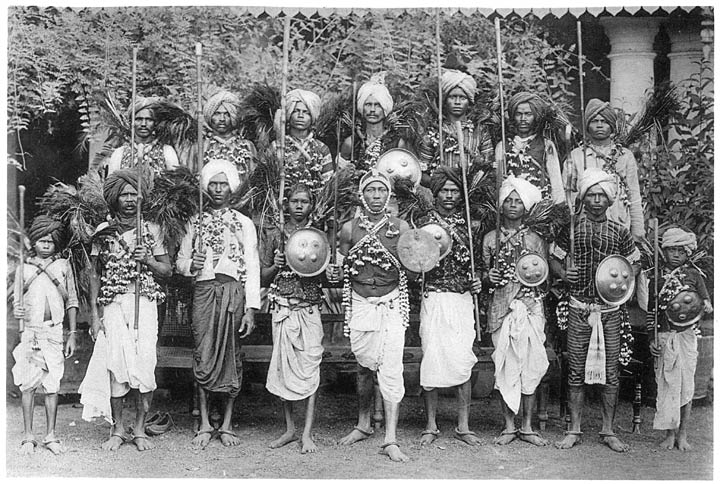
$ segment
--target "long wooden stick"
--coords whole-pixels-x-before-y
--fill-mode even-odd
[[[199,41],[195,46],[197,82],[197,157],[196,161],[198,174],[200,174],[203,167],[204,148],[203,131],[204,123],[202,107],[202,45]],[[197,236],[198,248],[198,252],[204,252],[203,235],[203,190],[202,183],[198,183],[198,204],[199,210]]]
[[[441,57],[440,17],[440,10],[438,7],[436,14],[436,51],[438,86],[438,130],[439,164],[443,166],[444,156],[443,129],[443,99],[441,81],[442,72]]]
[[[143,165],[143,159],[141,156],[136,165],[135,152],[135,121],[136,115],[135,111],[136,93],[137,57],[138,48],[133,46],[132,55],[132,78],[131,121],[131,166],[136,166],[138,178],[137,183],[136,212],[136,247],[140,247],[143,243],[142,230],[142,207],[143,197],[142,193]],[[141,261],[136,261],[135,297],[134,318],[134,329],[137,330],[139,325],[140,295],[140,277],[142,266]]]
[[[18,281],[16,281],[16,287],[19,288],[17,298],[17,302],[19,306],[24,308],[24,270],[25,220],[25,207],[24,203],[25,195],[25,185],[18,185],[19,205],[19,250]],[[25,318],[20,318],[18,321],[18,332],[20,333],[24,332],[25,326]]]
[[[499,263],[501,220],[501,214],[500,191],[503,179],[506,154],[505,149],[506,136],[504,119],[505,113],[503,86],[502,59],[502,50],[500,24],[499,17],[496,17],[494,22],[495,26],[496,40],[497,63],[499,96],[500,108],[501,136],[500,148],[501,150],[501,158],[497,160],[496,175],[496,186],[497,206],[496,223],[495,246],[495,267],[497,268]]]
[[[338,175],[341,145],[341,121],[339,117],[337,120],[336,127],[337,152],[334,169],[334,173],[333,200],[334,198],[333,207],[333,219],[331,235],[331,264],[335,265],[337,260],[337,239],[338,217]]]
[[[583,145],[583,170],[587,169],[587,155],[586,148],[587,144],[586,137],[586,128],[584,92],[583,48],[582,45],[582,34],[581,21],[577,20],[577,33],[578,55],[579,84],[580,90],[580,106],[582,127]]]
[[[471,273],[473,277],[476,277],[475,266],[473,237],[472,232],[472,221],[471,217],[467,175],[468,167],[465,150],[462,127],[459,120],[455,122],[455,126],[457,133],[460,156],[460,164],[462,176],[462,185],[464,199],[466,223],[467,223]],[[473,302],[476,333],[477,340],[481,341],[482,331],[480,320],[479,303],[477,295],[473,295]]]
[[[285,155],[286,119],[288,67],[289,61],[289,49],[291,20],[290,16],[286,13],[284,20],[283,55],[282,72],[281,97],[280,130],[279,155],[279,202],[278,200],[279,212],[280,250],[284,252],[284,229],[285,223],[283,202],[285,187]]]
[[[654,310],[654,337],[655,347],[657,348],[659,343],[658,328],[658,315],[659,305],[658,296],[660,271],[659,270],[659,239],[658,218],[652,219],[654,231]],[[654,362],[655,368],[657,368],[658,362],[658,358],[654,358]]]
[[[357,105],[357,81],[353,79],[352,90],[352,116],[351,121],[352,125],[351,130],[351,149],[350,160],[354,165],[355,159],[355,145],[356,127]]]

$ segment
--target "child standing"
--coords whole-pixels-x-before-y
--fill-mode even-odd
[[[37,444],[33,431],[34,400],[35,392],[42,387],[45,392],[45,402],[47,434],[41,443],[56,455],[66,450],[56,436],[55,429],[58,400],[57,394],[64,371],[64,358],[74,355],[76,347],[76,320],[78,301],[72,269],[68,261],[58,256],[62,231],[62,223],[48,216],[40,215],[33,220],[29,233],[33,254],[24,262],[22,278],[16,273],[14,293],[14,317],[25,320],[25,327],[20,342],[12,353],[16,363],[12,370],[15,384],[19,386],[22,393],[22,403],[24,426],[24,435],[20,451],[25,454],[33,453]],[[69,322],[68,338],[63,347],[63,321],[66,314]],[[23,305],[19,303],[21,290],[24,294]]]

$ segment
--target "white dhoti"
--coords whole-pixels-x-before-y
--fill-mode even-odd
[[[61,379],[64,373],[63,332],[62,322],[55,324],[51,321],[46,321],[39,324],[27,324],[21,336],[21,341],[12,353],[16,363],[12,369],[13,378],[15,383],[22,391],[35,390],[42,387],[47,394],[58,393]]]
[[[657,393],[656,412],[652,428],[662,430],[677,429],[680,423],[681,407],[687,404],[692,400],[694,392],[694,376],[696,368],[698,355],[697,346],[697,337],[691,328],[681,332],[662,332],[658,334],[662,350],[656,370]]]
[[[278,308],[272,314],[273,350],[267,376],[266,388],[272,393],[286,400],[295,401],[304,399],[315,393],[319,385],[320,379],[320,367],[323,351],[322,341],[323,335],[323,328],[318,305],[299,307],[290,310],[287,304],[276,303]]]
[[[478,362],[472,349],[475,336],[473,299],[470,293],[438,292],[431,292],[422,299],[420,317],[420,332],[423,354],[420,370],[420,385],[427,390],[457,386],[467,382],[470,378],[473,366]]]
[[[400,292],[396,289],[384,296],[364,298],[353,291],[352,296],[352,309],[351,318],[349,322],[351,349],[360,365],[377,373],[378,384],[384,400],[393,403],[399,403],[404,395],[403,364],[403,353],[405,337],[405,328],[399,300]]]
[[[156,349],[158,328],[157,307],[155,302],[141,295],[140,302],[138,330],[134,331],[134,316],[135,296],[132,292],[115,296],[112,302],[104,307],[103,321],[105,330],[97,336],[85,378],[80,386],[81,402],[84,406],[82,417],[87,420],[100,416],[109,416],[109,397],[121,397],[127,394],[130,389],[137,389],[142,393],[152,392],[157,388],[154,374],[157,361]]]
[[[542,302],[533,302],[528,306],[525,301],[514,299],[510,305],[510,311],[505,317],[500,328],[491,335],[495,349],[492,356],[495,366],[495,388],[499,390],[505,402],[513,413],[518,413],[522,394],[529,395],[533,394],[546,372],[549,365],[544,344],[545,340],[544,327],[545,322]]]

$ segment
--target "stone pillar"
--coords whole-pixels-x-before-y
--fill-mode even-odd
[[[687,21],[683,22],[671,22],[666,25],[666,30],[670,39],[671,51],[667,56],[670,61],[670,81],[682,88],[682,83],[693,75],[700,71],[700,67],[699,63],[703,57],[703,46],[700,33],[701,29],[699,20],[696,22]]]
[[[647,90],[654,88],[654,66],[653,62],[656,55],[653,49],[653,43],[659,27],[660,19],[655,18],[617,17],[607,17],[599,19],[611,44],[611,51],[609,55],[611,80],[610,93],[610,102],[613,107],[622,108],[627,114],[632,114],[638,111],[646,94]]]

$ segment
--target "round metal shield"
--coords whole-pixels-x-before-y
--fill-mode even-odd
[[[326,234],[319,230],[311,227],[307,227],[298,230],[289,237],[285,245],[285,255],[288,266],[297,274],[304,277],[310,277],[318,275],[322,273],[328,265],[330,258],[330,246]]]
[[[516,266],[516,275],[519,281],[525,286],[534,287],[540,285],[546,281],[549,274],[549,268],[547,260],[538,253],[532,252],[519,257]]]
[[[620,255],[610,255],[601,261],[597,269],[595,277],[595,286],[599,296],[605,303],[612,305],[620,305],[628,301],[634,292],[635,282],[632,266],[626,258]]]
[[[397,246],[398,257],[401,263],[408,269],[414,272],[426,272],[432,269],[438,264],[440,257],[440,248],[433,236],[421,229],[415,229],[407,231],[400,235]]]
[[[689,291],[682,291],[671,300],[666,310],[666,314],[670,322],[675,325],[683,327],[691,325],[700,320],[703,314],[704,309],[704,305],[698,293]]]
[[[415,186],[419,185],[421,178],[422,172],[420,164],[417,158],[410,151],[399,148],[395,148],[387,151],[379,157],[376,165],[376,169],[387,176],[392,181],[396,178],[409,178]]]
[[[438,224],[429,224],[422,227],[420,229],[430,234],[437,243],[439,247],[440,253],[439,259],[441,260],[449,254],[452,248],[453,240],[449,233],[444,228]]]

